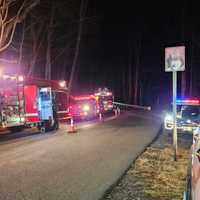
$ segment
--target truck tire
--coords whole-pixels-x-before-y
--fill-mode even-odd
[[[56,111],[54,109],[53,114],[53,124],[50,125],[49,130],[49,131],[58,130],[59,128],[59,121],[58,120]]]
[[[44,122],[43,123],[37,126],[37,127],[40,132],[40,133],[44,134],[44,133],[48,132],[49,128]]]
[[[46,133],[47,131],[46,127],[45,126],[41,126],[40,129],[41,134],[42,133]]]
[[[55,119],[53,125],[48,129],[51,131],[60,129],[59,128],[59,122],[56,120]]]

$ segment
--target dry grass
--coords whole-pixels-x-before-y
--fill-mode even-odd
[[[183,198],[182,197],[185,185],[185,180],[187,172],[188,156],[188,149],[179,149],[179,153],[178,162],[173,162],[173,151],[170,147],[166,147],[163,149],[159,149],[150,147],[136,162],[133,170],[130,170],[129,173],[134,173],[135,176],[141,179],[142,178],[144,190],[143,191],[145,196],[150,199],[155,199],[170,200],[175,199],[179,200]]]
[[[107,199],[120,200],[124,199],[129,200],[182,200],[185,187],[187,171],[188,160],[189,156],[191,140],[187,140],[179,138],[180,145],[179,143],[178,161],[176,163],[173,159],[173,150],[169,144],[169,142],[171,139],[168,135],[162,134],[159,138],[151,147],[147,148],[145,152],[138,158],[122,180],[119,184],[106,198]]]

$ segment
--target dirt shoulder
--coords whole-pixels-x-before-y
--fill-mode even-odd
[[[178,161],[176,162],[173,161],[173,150],[171,146],[172,142],[172,135],[165,132],[162,132],[154,143],[144,151],[144,152],[132,165],[125,175],[119,182],[111,191],[110,193],[105,196],[104,200],[182,200],[186,182],[187,167],[189,160],[190,148],[192,140],[192,135],[187,133],[183,134],[179,134],[178,141],[179,145],[178,154]]]

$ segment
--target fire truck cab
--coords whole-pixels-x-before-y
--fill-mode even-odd
[[[74,118],[87,119],[96,117],[99,112],[98,105],[98,104],[94,95],[83,95],[81,96],[75,96],[70,98],[70,102],[69,111],[70,115]]]
[[[114,103],[114,97],[112,93],[113,92],[111,92],[106,88],[102,89],[100,88],[99,87],[98,92],[95,93],[95,96],[99,106],[99,109],[101,113],[105,113],[108,112],[113,111],[114,107],[113,101]]]
[[[63,81],[50,81],[42,79],[34,78],[25,78],[21,76],[9,76],[5,75],[0,78],[1,89],[0,87],[0,128],[6,128],[12,131],[17,131],[25,127],[36,127],[43,132],[50,130],[58,129],[59,119],[67,118],[67,91],[66,86]],[[58,101],[59,97],[61,94],[65,96],[66,102],[64,103]],[[60,104],[63,104],[61,109]]]

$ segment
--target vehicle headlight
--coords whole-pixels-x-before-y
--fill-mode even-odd
[[[88,105],[84,105],[83,108],[84,111],[89,111],[90,110],[90,106]]]
[[[165,121],[169,121],[172,122],[173,120],[173,119],[172,115],[168,114],[165,116]]]

